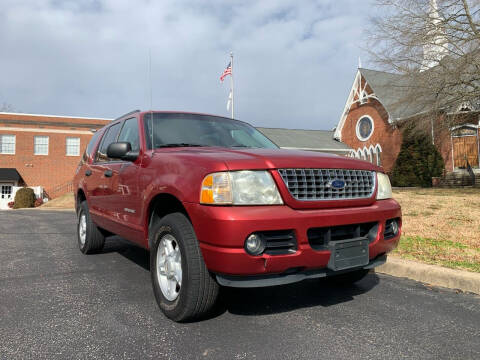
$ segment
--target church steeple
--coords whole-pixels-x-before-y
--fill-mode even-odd
[[[423,47],[423,60],[420,72],[424,71],[437,65],[441,60],[444,57],[448,54],[448,41],[442,26],[442,20],[439,14],[437,0],[430,0],[430,7],[429,14],[426,26],[427,26],[426,36]]]

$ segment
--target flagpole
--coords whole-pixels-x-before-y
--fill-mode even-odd
[[[231,87],[231,93],[232,97],[231,102],[231,117],[233,120],[234,116],[234,89],[233,70],[233,52],[230,53],[231,59],[231,75],[230,79],[231,79],[230,83]]]

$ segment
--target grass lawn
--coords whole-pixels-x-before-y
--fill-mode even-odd
[[[402,205],[403,219],[403,233],[399,246],[393,254],[408,259],[419,260],[426,263],[435,264],[453,268],[458,268],[476,272],[480,272],[480,189],[414,189],[394,190],[394,198]]]

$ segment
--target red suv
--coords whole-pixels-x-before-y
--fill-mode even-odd
[[[369,270],[385,262],[387,253],[396,247],[400,237],[401,211],[399,204],[393,199],[389,180],[381,168],[367,162],[339,156],[313,152],[282,150],[246,122],[211,115],[176,112],[145,112],[135,111],[117,119],[94,134],[78,167],[74,181],[78,222],[78,244],[84,254],[101,251],[106,235],[116,234],[150,251],[150,270],[155,297],[162,311],[173,320],[182,321],[202,316],[212,308],[218,296],[219,286],[242,287],[258,287],[285,284],[312,278],[329,277],[333,282],[352,283],[363,278]]]

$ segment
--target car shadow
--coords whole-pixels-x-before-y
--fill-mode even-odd
[[[380,281],[377,275],[372,272],[359,282],[346,286],[335,285],[323,278],[306,280],[297,283],[280,286],[261,288],[240,289],[236,288],[222,288],[222,305],[225,310],[233,314],[242,315],[264,315],[287,312],[302,308],[316,307],[319,306],[326,307],[352,301],[354,297],[365,293],[374,288]]]
[[[355,297],[366,293],[379,284],[380,279],[374,272],[370,272],[365,278],[354,284],[347,286],[336,285],[324,278],[305,280],[301,282],[286,285],[260,288],[235,288],[221,287],[220,292],[220,297],[218,305],[214,311],[202,320],[207,320],[221,315],[226,312],[234,314],[247,316],[264,315],[288,312],[298,309],[320,306],[326,307],[352,301]],[[115,236],[107,239],[102,253],[117,253],[150,272],[149,257],[149,252],[142,248],[138,247],[119,237]]]
[[[103,250],[101,252],[102,254],[111,253],[115,252],[136,264],[148,271],[150,271],[150,266],[149,251],[143,248],[134,245],[130,242],[120,237],[116,236],[108,237],[107,236]]]

